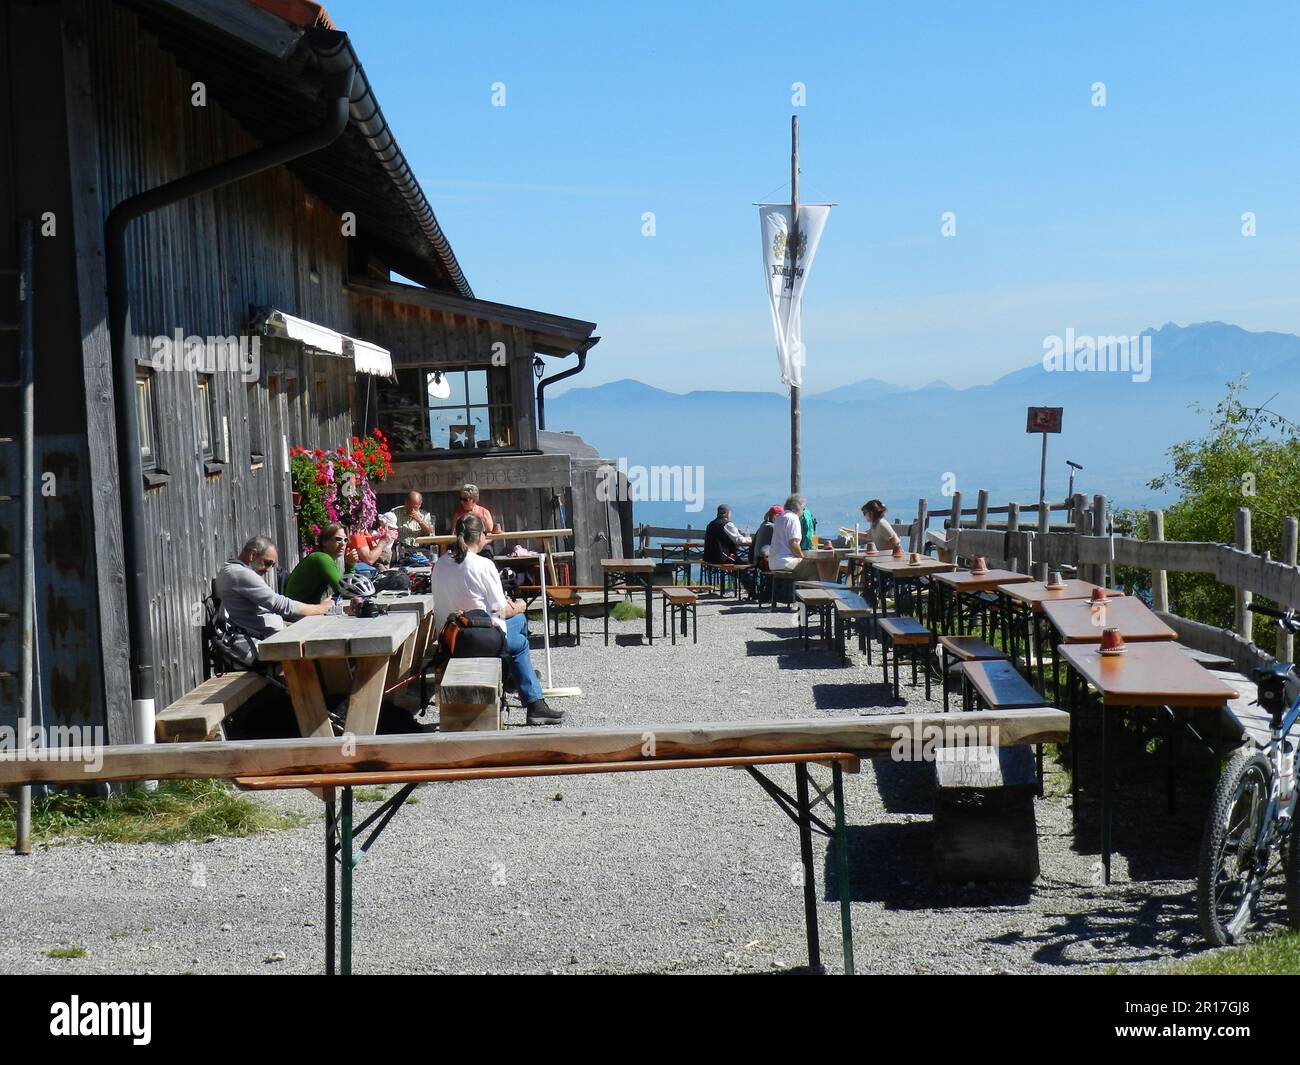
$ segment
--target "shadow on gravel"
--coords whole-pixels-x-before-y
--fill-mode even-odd
[[[822,672],[840,667],[840,661],[837,654],[832,653],[828,654],[817,649],[803,650],[796,644],[784,647],[785,653],[778,664],[782,669],[799,670],[812,670]]]
[[[746,656],[763,657],[784,656],[790,654],[790,647],[783,643],[767,641],[746,641]]]
[[[814,684],[812,689],[815,707],[824,711],[837,711],[887,708],[899,705],[894,702],[891,687],[882,683],[858,682],[847,681],[843,683],[830,683]]]
[[[1008,882],[965,885],[936,883],[931,877],[931,826],[929,822],[848,826],[849,890],[852,902],[875,902],[896,910],[960,909],[1023,905],[1033,894],[1033,885]],[[825,900],[839,901],[836,877],[836,850],[833,842],[827,851],[822,874]]]
[[[889,813],[927,815],[932,814],[935,790],[935,770],[932,762],[902,761],[897,762],[884,758],[872,760],[871,767],[875,777],[876,787],[885,808]]]
[[[1088,912],[1060,915],[1058,922],[1041,932],[1029,934],[1016,932],[988,938],[984,942],[1004,945],[1017,944],[1035,944],[1033,959],[1040,964],[1068,967],[1105,965],[1109,957],[1122,958],[1125,964],[1149,960],[1167,959],[1199,951],[1204,945],[1198,929],[1195,898],[1190,895],[1165,895],[1153,897],[1144,889],[1113,886],[1095,891]]]

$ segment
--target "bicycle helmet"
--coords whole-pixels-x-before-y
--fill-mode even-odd
[[[370,579],[363,574],[355,573],[347,573],[340,580],[340,593],[350,598],[369,598],[375,595],[375,589]]]

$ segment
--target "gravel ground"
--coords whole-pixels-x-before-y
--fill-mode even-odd
[[[357,972],[776,972],[806,963],[798,841],[794,827],[742,770],[716,770],[442,784],[419,789],[357,870],[354,964]],[[1112,886],[1100,887],[1095,802],[1085,802],[1076,837],[1061,771],[1051,766],[1047,798],[1036,802],[1042,877],[1031,885],[940,885],[932,880],[929,858],[933,773],[928,765],[868,762],[846,781],[854,940],[859,973],[1085,972],[1152,967],[1200,950],[1195,914],[1193,867],[1211,777],[1204,760],[1186,763],[1178,817],[1166,815],[1160,764],[1134,751],[1117,761],[1116,853]],[[323,824],[321,803],[304,793],[276,793],[255,800],[307,813],[310,826],[258,837],[169,846],[61,844],[24,858],[0,852],[0,972],[319,972],[323,957]],[[643,621],[611,623],[620,641],[602,647],[597,620],[586,619],[583,645],[553,650],[555,684],[581,686],[583,696],[562,700],[571,726],[838,716],[898,711],[878,672],[856,656],[847,669],[825,650],[800,651],[791,614],[714,600],[700,606],[700,643],[637,645]],[[833,857],[824,838],[815,835],[823,960],[833,972],[842,967]],[[86,957],[56,961],[46,953],[62,943],[83,947]],[[916,709],[939,706],[905,684],[905,702]],[[777,766],[770,774],[792,791],[793,769]]]

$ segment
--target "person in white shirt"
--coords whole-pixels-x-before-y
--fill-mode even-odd
[[[801,547],[802,533],[801,517],[806,501],[802,495],[793,494],[785,501],[783,513],[775,519],[769,556],[769,570],[775,572],[792,571],[796,580],[818,580],[819,574],[815,561],[805,558]],[[796,602],[791,599],[791,609],[796,608]]]
[[[456,544],[433,568],[432,585],[435,607],[435,619],[439,633],[453,612],[479,610],[491,614],[493,622],[505,635],[505,649],[511,658],[521,700],[526,705],[528,725],[559,724],[564,712],[551,709],[546,702],[532,662],[525,605],[522,600],[507,600],[496,565],[479,554],[488,542],[483,520],[474,514],[467,514],[458,519],[455,526]]]

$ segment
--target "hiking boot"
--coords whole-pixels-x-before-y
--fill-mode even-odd
[[[545,699],[540,699],[527,706],[527,724],[531,726],[559,724],[563,719],[564,711],[550,708]]]

